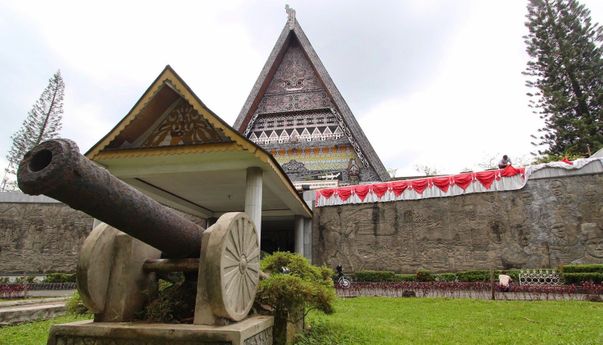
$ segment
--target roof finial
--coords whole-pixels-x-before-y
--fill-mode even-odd
[[[287,4],[286,4],[285,8],[288,16],[288,25],[290,30],[293,30],[295,25],[295,10]]]

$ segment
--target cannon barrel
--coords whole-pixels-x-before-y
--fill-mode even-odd
[[[34,148],[25,155],[19,166],[17,176],[19,188],[26,194],[35,195],[43,194],[65,203],[75,209],[80,210],[162,251],[170,258],[198,257],[201,245],[202,230],[199,226],[140,192],[112,175],[105,169],[97,165],[82,155],[74,142],[66,139],[56,139],[44,142]]]

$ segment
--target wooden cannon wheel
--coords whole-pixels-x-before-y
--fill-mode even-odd
[[[206,231],[211,231],[202,264],[206,265],[207,283],[207,290],[210,304],[214,315],[235,321],[239,321],[246,317],[253,304],[259,282],[260,263],[260,250],[256,228],[252,221],[244,212],[231,212],[223,215]]]

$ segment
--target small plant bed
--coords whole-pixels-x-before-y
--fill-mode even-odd
[[[5,345],[35,345],[46,344],[49,333],[50,327],[55,324],[65,323],[82,320],[90,319],[92,315],[84,315],[76,316],[70,315],[68,316],[63,316],[43,321],[28,323],[12,326],[0,327],[0,344]]]
[[[426,282],[405,281],[401,282],[356,282],[348,289],[337,288],[337,296],[342,297],[373,296],[396,297],[434,297],[457,298],[469,298],[490,299],[492,295],[492,284],[488,282],[456,282],[436,281]],[[498,284],[494,285],[495,299],[528,300],[548,300],[587,299],[592,295],[603,295],[603,284],[589,283],[584,283],[580,285],[522,285],[512,284],[506,292]]]
[[[544,302],[532,301],[493,301],[458,299],[428,298],[420,299],[399,299],[376,297],[361,297],[349,299],[338,299],[335,303],[335,313],[331,315],[310,313],[306,324],[309,330],[298,338],[295,345],[369,345],[404,345],[408,344],[431,345],[463,344],[467,345],[510,344],[523,345],[566,344],[597,345],[603,343],[603,334],[600,329],[603,322],[603,304],[583,301]]]

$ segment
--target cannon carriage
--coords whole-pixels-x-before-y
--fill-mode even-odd
[[[58,139],[45,142],[28,152],[19,166],[18,181],[20,189],[27,194],[43,194],[63,202],[104,222],[95,227],[83,244],[77,269],[78,289],[84,302],[95,314],[95,322],[118,322],[131,321],[144,305],[148,297],[156,287],[156,273],[183,271],[188,279],[196,279],[196,299],[193,325],[222,325],[245,320],[253,304],[260,276],[260,249],[255,225],[244,212],[227,212],[205,230],[180,214],[162,205],[120,180],[79,153],[77,145],[70,140]]]

